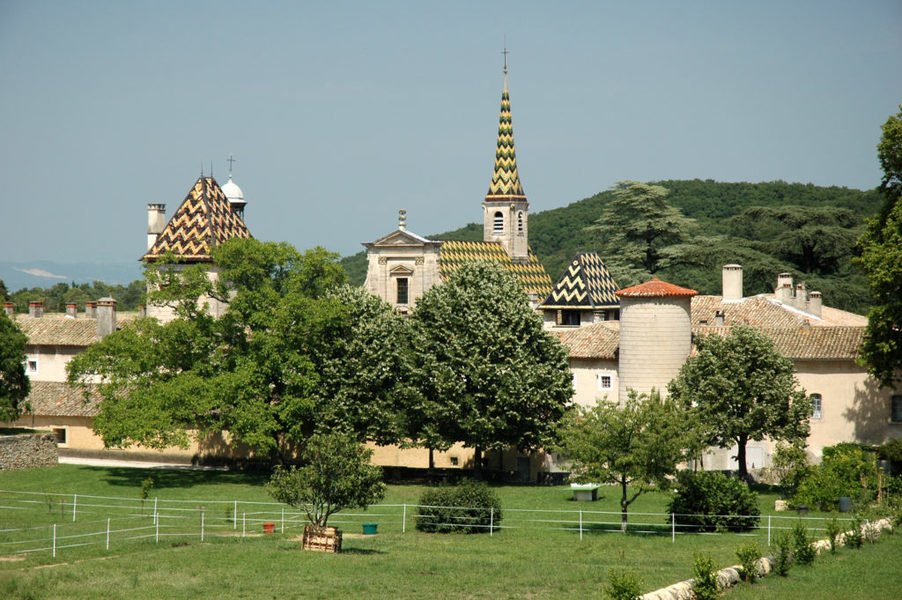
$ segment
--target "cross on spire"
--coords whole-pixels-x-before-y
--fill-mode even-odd
[[[231,179],[232,173],[232,171],[233,163],[237,161],[237,160],[233,158],[232,154],[230,154],[228,159],[226,160],[229,164],[229,176]]]
[[[508,71],[507,64],[506,60],[507,56],[510,52],[506,50],[506,44],[502,52],[502,53],[504,57],[504,69],[503,71],[505,75],[506,75]]]

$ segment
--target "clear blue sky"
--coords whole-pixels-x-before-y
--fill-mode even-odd
[[[233,173],[247,200],[246,221],[256,238],[289,242],[301,249],[319,245],[346,255],[395,228],[398,208],[407,208],[409,229],[426,236],[482,219],[480,205],[491,178],[502,78],[502,47],[507,43],[514,130],[521,178],[533,212],[567,205],[626,179],[710,178],[722,181],[789,181],[870,189],[880,181],[875,149],[882,123],[902,104],[902,5],[901,1],[519,2],[73,2],[0,0],[0,261],[134,261],[145,251],[147,202],[165,202],[170,217],[203,168],[225,184],[230,152],[237,158]]]

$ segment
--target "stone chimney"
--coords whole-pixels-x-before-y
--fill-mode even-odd
[[[743,275],[741,265],[735,264],[723,265],[722,272],[722,295],[724,301],[737,301],[743,299]]]
[[[85,318],[96,319],[97,317],[97,302],[86,302],[85,309]]]
[[[166,225],[165,210],[165,204],[157,203],[148,203],[148,227],[147,250],[151,249],[160,233],[163,231]]]
[[[5,302],[4,305],[4,309],[8,317],[13,318],[15,313],[15,304],[11,302]]]
[[[813,291],[809,293],[808,312],[814,315],[814,316],[821,317],[822,307],[822,296],[821,292],[817,291]]]
[[[29,316],[35,318],[41,318],[43,315],[43,301],[29,301]]]
[[[99,338],[103,338],[116,330],[116,300],[110,297],[106,297],[98,300],[96,309],[97,315],[97,334]]]
[[[66,313],[67,317],[75,319],[77,316],[77,303],[66,303]]]
[[[791,273],[780,273],[777,278],[777,285],[775,291],[775,295],[776,299],[786,303],[791,302],[793,295],[793,281]]]

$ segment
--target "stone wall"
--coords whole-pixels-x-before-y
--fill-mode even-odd
[[[50,433],[38,433],[6,436],[0,436],[0,471],[7,470],[19,470],[39,467],[54,466],[58,465],[58,450],[54,435]]]

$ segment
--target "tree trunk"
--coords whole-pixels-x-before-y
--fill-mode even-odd
[[[430,472],[434,470],[435,466],[434,459],[434,449],[430,447],[429,449],[428,447],[428,468]]]
[[[482,451],[480,446],[476,445],[474,449],[474,478],[478,481],[483,479]]]
[[[741,480],[749,483],[751,482],[746,463],[746,452],[747,436],[740,436],[737,440],[737,445],[738,449],[737,453],[738,475]]]
[[[621,532],[626,534],[627,530],[628,512],[627,493],[628,493],[626,480],[621,480],[621,487],[622,495],[620,503],[621,507]]]

